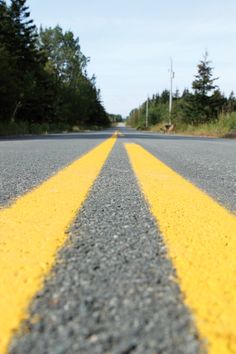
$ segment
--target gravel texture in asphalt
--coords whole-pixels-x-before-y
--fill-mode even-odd
[[[10,203],[16,198],[33,188],[65,166],[67,165],[112,135],[110,130],[103,133],[67,134],[50,135],[43,137],[22,138],[14,139],[8,139],[0,140],[0,206],[4,206]]]
[[[166,164],[199,187],[231,211],[236,212],[236,140],[224,139],[201,138],[195,137],[173,136],[162,135],[158,134],[134,132],[134,130],[124,129],[124,142],[127,138],[127,142],[132,141],[142,146],[151,153]]]
[[[15,337],[11,344],[10,354],[65,354],[91,354],[157,354],[192,354],[201,352],[201,344],[189,313],[183,303],[181,292],[175,280],[175,273],[167,255],[166,248],[137,184],[121,140],[119,140],[111,154],[69,232],[69,240],[58,256],[58,261],[51,276],[47,280],[44,288],[33,301],[30,310],[31,316],[22,326],[22,335]]]

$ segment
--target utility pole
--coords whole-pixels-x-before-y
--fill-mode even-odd
[[[146,128],[148,128],[149,122],[148,123],[149,113],[149,97],[147,97],[146,106]]]
[[[172,109],[173,93],[173,81],[175,74],[173,70],[173,62],[171,57],[170,60],[170,86],[169,103],[169,125],[171,125],[171,117]]]

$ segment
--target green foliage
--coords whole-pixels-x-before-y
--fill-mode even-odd
[[[210,122],[218,117],[221,108],[225,104],[225,99],[217,87],[214,83],[218,78],[213,78],[211,63],[208,59],[208,54],[206,51],[202,59],[197,67],[198,71],[197,75],[195,75],[195,79],[192,84],[192,87],[195,93],[193,94],[188,93],[183,101],[182,105],[183,113],[183,121],[190,124],[195,125]],[[211,93],[213,90],[213,94]]]
[[[205,96],[211,91],[216,89],[218,87],[213,83],[219,78],[212,78],[213,74],[212,73],[213,68],[209,65],[212,63],[208,59],[208,52],[204,52],[203,58],[200,62],[197,67],[198,71],[197,75],[195,75],[195,79],[192,84],[192,88],[194,89],[195,93],[201,96]]]
[[[182,133],[194,135],[216,136],[217,137],[236,137],[236,113],[234,112],[235,113],[222,114],[220,115],[218,120],[216,121],[211,122],[197,125],[191,125],[179,122],[177,124],[174,130],[178,133]]]
[[[108,116],[110,121],[113,123],[123,122],[121,121],[123,121],[122,116],[118,114],[118,115],[113,114],[109,114]]]
[[[29,132],[29,126],[27,122],[17,122],[19,123],[14,122],[8,123],[10,122],[1,122],[0,120],[0,135],[6,136],[15,135],[19,135],[28,134]]]
[[[86,72],[86,67],[89,60],[81,53],[79,42],[79,38],[75,38],[73,33],[70,31],[63,32],[61,27],[57,26],[54,28],[40,29],[39,40],[39,48],[47,58],[45,69],[53,78],[57,91],[55,106],[55,111],[60,121],[68,122],[71,125],[91,125],[95,124],[100,126],[109,125],[109,120],[103,107],[100,100],[100,92],[96,89],[95,82],[95,77],[89,78]]]
[[[168,103],[167,105],[168,100],[167,91],[166,89],[161,95],[160,97],[157,93],[157,95],[152,97],[152,99],[149,99],[149,115],[148,119],[149,121],[149,125],[154,125],[158,124],[163,121],[168,119]],[[133,110],[130,114],[128,118],[127,124],[133,127],[136,127],[140,129],[144,129],[146,126],[146,102],[147,104],[146,100],[138,109]]]
[[[0,115],[0,119],[4,121],[9,121],[13,114],[15,109],[17,100],[19,96],[19,89],[16,70],[15,67],[15,63],[6,47],[0,45],[0,74],[1,72],[0,79],[0,102],[1,108]]]
[[[232,112],[234,113],[224,114],[222,114],[219,118],[219,123],[220,127],[221,127],[227,130],[227,132],[229,132],[236,133],[236,112]]]
[[[183,130],[194,131],[195,127],[204,126],[204,129],[212,127],[216,127],[225,130],[222,124],[221,118],[222,114],[226,115],[236,111],[236,101],[233,91],[228,98],[223,95],[218,87],[213,83],[218,79],[213,77],[211,63],[208,59],[208,54],[206,53],[197,68],[198,72],[192,84],[193,92],[191,92],[186,88],[181,95],[177,89],[173,97],[173,108],[171,116],[171,119],[175,126]],[[153,95],[153,96],[149,101],[149,126],[156,126],[160,127],[164,125],[168,122],[169,118],[168,106],[169,102],[169,90],[165,90],[160,94]],[[130,114],[127,123],[130,126],[143,129],[145,127],[146,103],[145,101],[138,109],[134,109]],[[229,120],[224,118],[225,122]],[[228,124],[226,131],[229,127]]]
[[[33,22],[30,18],[30,12],[25,0],[12,0],[9,6],[5,1],[0,0],[0,118],[0,122],[5,123],[1,126],[8,126],[13,132],[16,126],[21,130],[21,122],[27,126],[27,132],[41,132],[43,124],[58,125],[62,124],[71,126],[75,124],[87,126],[92,125],[102,126],[109,125],[109,119],[101,102],[99,90],[95,89],[95,77],[89,78],[86,72],[86,67],[89,61],[81,51],[78,38],[70,31],[65,32],[58,26],[54,28],[40,29],[39,35]]]

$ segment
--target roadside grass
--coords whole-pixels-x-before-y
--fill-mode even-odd
[[[65,123],[40,123],[42,124],[36,123],[32,123],[30,124],[26,122],[20,122],[8,123],[0,122],[0,136],[4,136],[27,135],[45,135],[51,133],[59,133],[78,132],[82,132],[88,130],[100,130],[104,128],[96,125],[90,126],[84,126],[86,125],[81,126],[75,125],[77,126],[71,126]]]
[[[201,136],[221,137],[236,138],[236,112],[229,114],[222,114],[217,121],[205,124],[201,124],[196,126],[179,122],[176,123],[173,133],[182,134]],[[164,132],[164,123],[160,123],[151,127],[150,130],[156,132]]]

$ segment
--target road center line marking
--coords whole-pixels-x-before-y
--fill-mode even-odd
[[[176,268],[179,282],[187,305],[192,310],[197,327],[201,337],[206,340],[209,354],[223,354],[236,353],[236,217],[221,206],[210,197],[168,167],[140,146],[133,144],[125,144],[133,168],[142,190],[159,225],[173,263]]]
[[[123,137],[126,135],[120,131],[118,131],[118,136]]]
[[[62,246],[66,239],[66,230],[84,201],[90,189],[101,170],[116,141],[114,137],[108,139],[35,189],[17,200],[10,208],[0,210],[0,334],[0,353],[4,353],[7,349],[12,334],[18,327],[20,323],[27,315],[27,308],[30,301],[35,294],[42,286],[44,278],[49,272],[54,263],[57,252]]]

